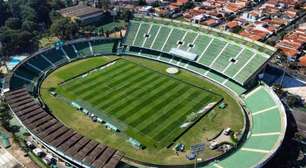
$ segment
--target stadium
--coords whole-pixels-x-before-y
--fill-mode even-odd
[[[36,141],[58,158],[74,167],[123,167],[129,165],[137,167],[193,167],[194,160],[185,159],[191,152],[192,145],[204,144],[205,148],[197,157],[198,167],[235,168],[262,167],[271,159],[281,145],[285,135],[287,122],[285,110],[280,100],[273,90],[260,80],[266,65],[276,51],[273,47],[224,31],[185,22],[151,17],[135,16],[129,23],[127,33],[123,39],[95,37],[74,40],[49,48],[42,49],[24,60],[14,68],[6,80],[5,99],[14,115]],[[212,139],[221,139],[219,145],[230,144],[230,150],[217,150],[210,148]],[[233,132],[232,136],[224,138],[223,133],[228,127]],[[181,153],[173,149],[183,144],[185,148]]]

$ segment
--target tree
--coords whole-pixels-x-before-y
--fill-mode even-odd
[[[62,19],[55,20],[51,26],[50,31],[50,32],[56,36],[58,36],[64,39],[70,39],[76,36],[79,30],[79,28],[78,24],[71,21],[66,18],[60,18]]]
[[[5,21],[5,26],[11,29],[15,29],[16,30],[21,28],[21,22],[19,18],[10,18]]]
[[[185,3],[181,6],[181,10],[186,11],[184,10],[190,9],[194,7],[194,3],[191,1],[189,1]]]
[[[35,22],[38,22],[38,15],[34,9],[28,6],[24,5],[21,8],[21,17],[23,21],[27,20]]]
[[[147,5],[145,0],[138,0],[138,5],[143,6]]]
[[[9,13],[8,12],[8,8],[6,3],[2,0],[0,0],[0,26],[4,25],[5,21],[8,17]]]
[[[34,32],[38,30],[38,26],[35,22],[27,20],[23,22],[21,28],[24,32],[25,31]]]
[[[66,6],[64,1],[58,0],[54,0],[50,2],[50,8],[53,10],[58,10],[64,8],[66,7],[64,6]]]
[[[298,106],[302,104],[302,101],[300,97],[296,95],[289,95],[287,98],[287,102],[290,107],[294,107]]]
[[[10,121],[12,118],[10,114],[9,113],[9,109],[7,105],[8,104],[1,103],[0,106],[0,120],[1,124],[5,129],[9,130],[10,128]]]
[[[38,22],[41,22],[46,24],[47,25],[51,24],[51,22],[49,16],[50,8],[48,3],[47,0],[28,0],[28,1],[27,5],[34,9],[35,10],[37,14]]]

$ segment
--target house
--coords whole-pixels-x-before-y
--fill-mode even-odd
[[[99,22],[103,20],[107,20],[105,19],[111,16],[107,13],[102,11],[102,9],[100,9],[92,7],[85,5],[79,4],[81,5],[78,5],[62,9],[58,11],[63,17],[65,17],[69,18],[73,21],[77,21],[80,22],[81,25],[86,25]]]
[[[300,65],[304,67],[306,67],[306,53],[304,56],[300,57],[299,62]]]

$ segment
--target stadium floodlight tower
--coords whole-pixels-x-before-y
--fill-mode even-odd
[[[200,152],[204,151],[205,145],[206,144],[194,144],[196,145],[192,145],[191,148],[191,152],[195,154],[195,161],[194,168],[198,167],[197,166],[197,157]]]

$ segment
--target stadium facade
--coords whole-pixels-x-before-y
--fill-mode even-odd
[[[58,157],[76,167],[116,167],[120,160],[137,160],[137,158],[127,158],[119,151],[89,139],[66,127],[51,114],[44,109],[45,105],[39,98],[39,86],[48,74],[54,70],[73,61],[101,55],[116,55],[120,56],[131,55],[161,62],[193,72],[223,87],[240,102],[241,106],[245,111],[246,129],[244,137],[237,147],[219,158],[209,162],[203,167],[233,168],[261,167],[275,154],[282,143],[286,130],[287,120],[283,105],[273,90],[263,83],[258,81],[258,74],[262,72],[265,66],[276,50],[272,47],[229,33],[207,27],[184,22],[165,19],[146,17],[135,17],[129,24],[125,39],[89,38],[71,41],[58,48],[54,47],[40,50],[20,63],[7,78],[5,98],[12,112],[20,122],[31,134],[35,139]]]

